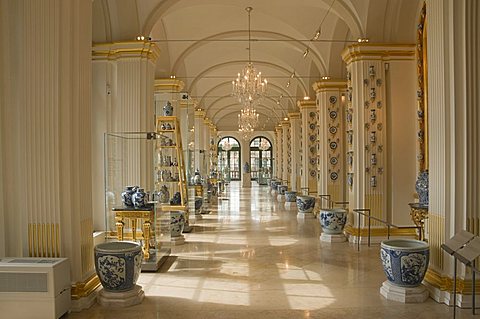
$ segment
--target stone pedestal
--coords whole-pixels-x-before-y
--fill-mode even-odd
[[[182,235],[175,237],[171,237],[171,239],[170,241],[171,245],[175,246],[179,245],[183,245],[185,242],[185,237]]]
[[[312,212],[308,213],[298,212],[297,214],[297,218],[300,219],[315,219],[315,217],[313,213]]]
[[[277,195],[277,201],[284,202],[285,200],[285,195],[279,195],[281,194]]]
[[[344,234],[343,233],[339,234],[330,234],[322,233],[320,237],[320,240],[323,242],[336,243],[340,242],[344,242],[347,240]]]
[[[156,272],[160,267],[167,259],[171,252],[171,248],[163,248],[159,250],[154,254],[151,254],[151,257],[147,260],[143,260],[141,270],[143,272]]]
[[[396,301],[404,303],[419,303],[423,302],[427,300],[429,296],[429,292],[423,284],[417,287],[412,288],[395,286],[388,281],[384,281],[380,290],[380,294],[389,300]]]
[[[97,298],[97,302],[103,306],[106,307],[118,308],[119,307],[127,307],[139,304],[143,301],[144,297],[144,292],[141,286],[135,285],[134,289],[124,292],[108,292],[102,288],[98,294]]]

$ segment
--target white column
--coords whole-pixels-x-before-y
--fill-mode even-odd
[[[154,113],[154,72],[156,60],[159,54],[159,50],[155,43],[141,41],[129,42],[101,43],[93,45],[93,109],[95,113],[93,118],[92,153],[93,178],[92,185],[94,216],[94,226],[96,230],[104,230],[113,226],[105,224],[105,194],[102,190],[107,189],[115,195],[117,205],[120,200],[120,195],[125,185],[139,185],[149,190],[153,188],[152,181],[152,145],[148,143],[130,140],[108,137],[104,141],[104,133],[109,132],[153,132],[155,120]],[[105,143],[108,147],[108,159],[107,166],[109,171],[105,174]],[[105,186],[105,176],[107,176],[107,185]]]
[[[91,48],[92,2],[76,0],[64,1],[18,1],[0,1],[0,38],[2,50],[0,81],[2,88],[0,133],[3,141],[1,155],[1,189],[4,200],[0,208],[5,230],[0,233],[2,256],[55,256],[68,257],[70,261],[74,311],[87,307],[95,301],[95,294],[91,293],[99,283],[88,284],[94,276],[93,247],[91,137],[92,124],[91,93]]]
[[[204,135],[204,129],[205,131],[204,125],[205,111],[199,109],[195,110],[195,121],[194,128],[195,136],[194,134],[195,140],[195,170],[199,169],[202,175],[204,173],[202,172],[204,165],[204,152],[205,148],[204,141],[205,136]]]
[[[291,165],[290,134],[290,124],[288,119],[281,122],[282,136],[282,178],[281,176],[282,181],[282,185],[288,185],[290,188],[290,181]]]
[[[316,92],[316,102],[319,119],[318,127],[319,131],[318,140],[318,177],[317,190],[319,195],[329,194],[333,201],[346,201],[346,173],[345,164],[346,150],[345,143],[346,139],[345,124],[345,95],[346,83],[345,81],[329,79],[323,79],[313,85]],[[324,206],[327,203],[323,202]]]
[[[300,113],[288,113],[291,125],[290,129],[291,135],[291,171],[290,176],[291,186],[291,190],[299,192],[300,190],[300,182],[301,160],[300,162],[301,154],[301,150],[299,141],[301,141],[301,124]]]
[[[297,105],[300,109],[302,125],[302,153],[301,188],[308,189],[309,194],[315,194],[317,191],[317,167],[316,163],[317,157],[317,138],[318,134],[317,125],[317,117],[315,101],[298,101]]]
[[[453,259],[442,251],[440,245],[459,231],[465,229],[475,234],[479,234],[479,220],[478,185],[480,185],[480,173],[478,169],[480,158],[478,143],[480,136],[479,130],[480,114],[478,107],[480,96],[478,88],[480,71],[478,65],[479,48],[478,43],[479,34],[478,23],[480,8],[478,1],[473,0],[455,1],[451,0],[437,1],[430,1],[426,5],[427,35],[428,86],[429,174],[429,203],[428,236],[430,247],[430,264],[426,279],[430,286],[431,294],[438,302],[451,303],[451,297],[453,273]],[[457,303],[462,305],[470,301],[470,288],[462,288]],[[459,277],[467,277],[463,282],[465,287],[471,287],[470,275],[465,275],[465,270],[460,266]]]
[[[283,151],[282,153],[283,138],[281,126],[280,125],[276,127],[275,128],[275,143],[276,141],[275,150],[276,155],[275,158],[275,172],[276,172],[274,177],[280,180],[282,179],[283,173]]]
[[[416,83],[414,45],[377,45],[371,44],[355,44],[348,47],[342,55],[347,65],[348,82],[347,105],[347,131],[354,136],[347,138],[347,179],[350,208],[369,208],[373,216],[397,225],[412,225],[408,204],[414,201],[414,191],[416,175]],[[375,227],[384,228],[382,224],[371,222]],[[367,221],[362,218],[361,223],[365,226]]]

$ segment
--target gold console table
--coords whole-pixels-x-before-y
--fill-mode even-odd
[[[139,208],[135,208],[130,207],[126,208],[113,208],[112,210],[115,214],[116,227],[117,231],[117,237],[120,242],[124,240],[123,228],[124,230],[124,219],[129,219],[131,224],[133,242],[137,239],[137,219],[142,219],[143,221],[142,229],[143,237],[144,241],[142,249],[144,254],[144,259],[146,260],[150,259],[149,246],[151,234],[151,226],[154,221],[154,212],[153,207]]]
[[[429,206],[418,203],[409,203],[409,205],[411,209],[410,215],[411,215],[412,220],[417,227],[421,227],[421,231],[419,235],[419,239],[425,241],[425,221],[428,217],[428,207]]]

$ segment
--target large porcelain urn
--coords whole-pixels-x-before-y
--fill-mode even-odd
[[[382,285],[380,292],[386,299],[404,302],[423,302],[428,298],[429,294],[422,282],[428,269],[429,257],[429,247],[428,243],[422,241],[411,239],[392,239],[381,242],[380,257],[387,280]]]
[[[141,269],[143,255],[141,245],[135,242],[121,241],[116,242],[108,242],[99,244],[94,247],[95,259],[95,266],[97,274],[104,289],[110,292],[124,292],[133,289],[139,276]]]
[[[342,234],[345,225],[347,220],[347,212],[345,209],[337,208],[331,209],[321,209],[319,216],[320,224],[324,233],[329,234]]]

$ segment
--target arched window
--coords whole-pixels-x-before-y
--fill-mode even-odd
[[[261,185],[266,184],[266,178],[269,178],[271,173],[272,167],[272,145],[270,141],[265,137],[257,137],[251,141],[250,146],[250,154],[251,172],[251,176],[252,180],[257,180]]]
[[[240,143],[235,138],[231,137],[224,137],[219,141],[218,146],[218,163],[219,173],[226,181],[235,180],[240,180],[240,166],[241,152]]]

